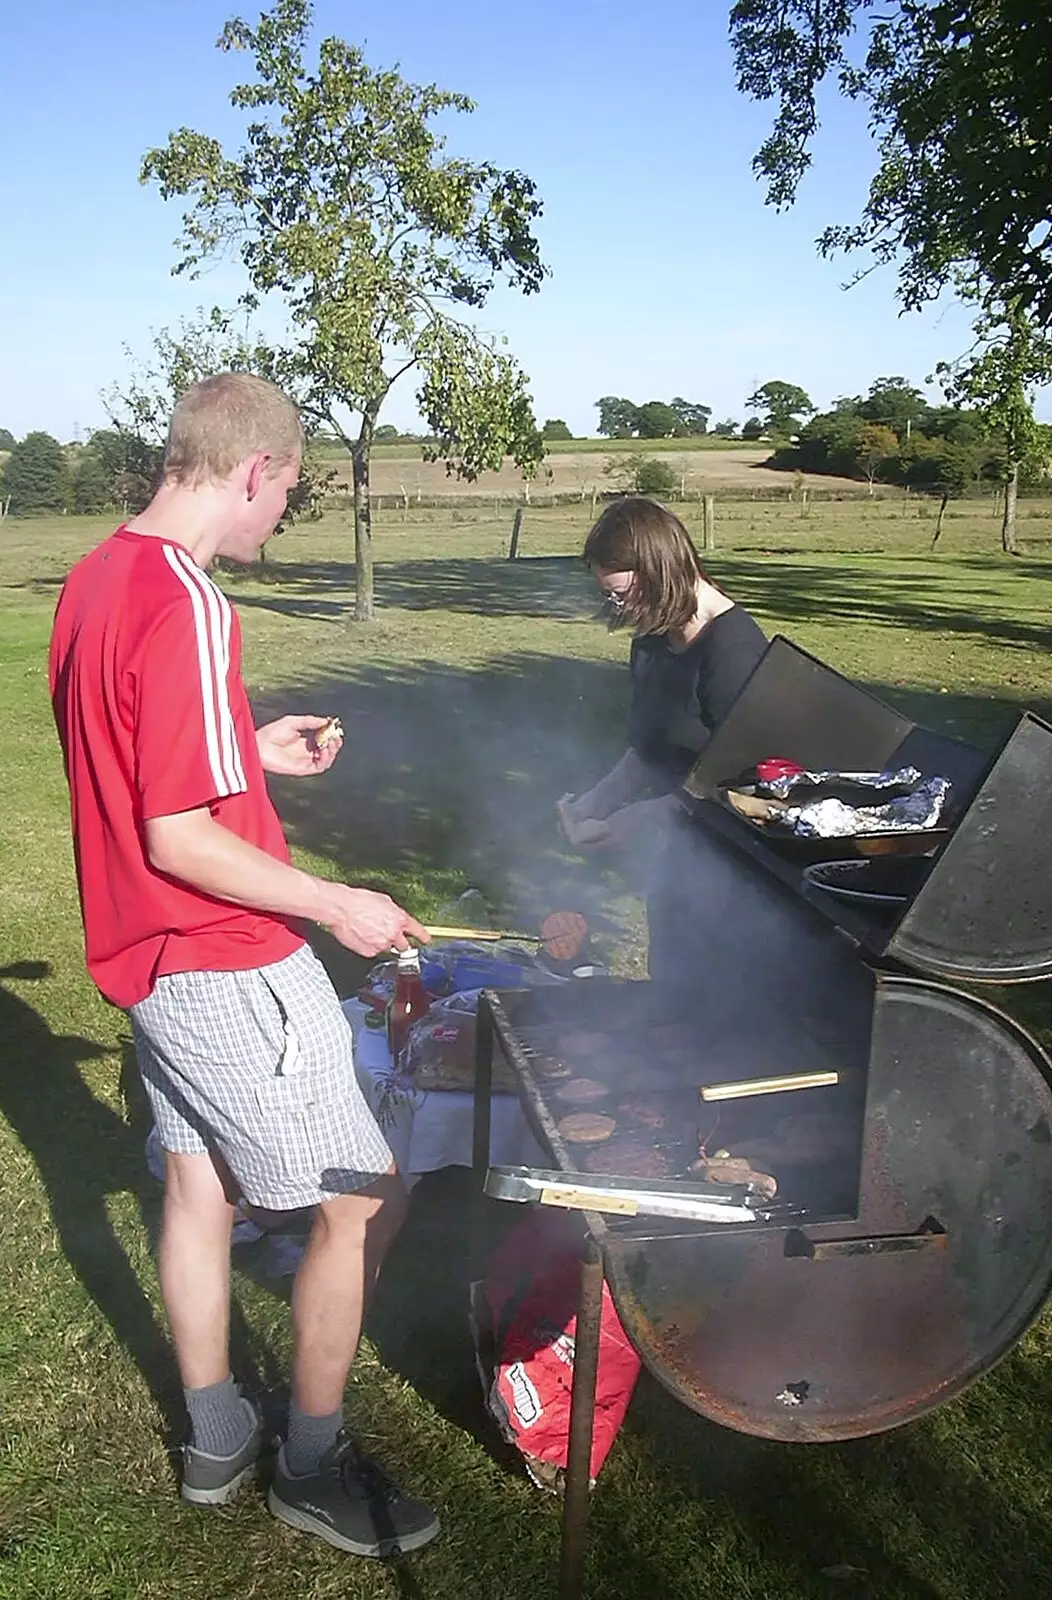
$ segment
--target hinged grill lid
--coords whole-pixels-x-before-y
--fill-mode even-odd
[[[899,921],[886,946],[886,953],[912,968],[941,975],[1005,982],[1052,976],[1052,828],[1049,821],[1052,798],[1052,729],[1031,714],[1023,715],[937,859],[936,866]]]

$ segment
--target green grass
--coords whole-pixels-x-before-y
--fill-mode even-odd
[[[439,1505],[446,1533],[408,1568],[378,1569],[277,1528],[254,1493],[214,1516],[181,1509],[170,1450],[182,1421],[150,1251],[159,1197],[142,1164],[144,1125],[125,1019],[97,996],[83,971],[64,782],[50,723],[44,653],[56,590],[71,560],[108,530],[102,522],[62,520],[0,524],[0,682],[7,755],[0,774],[0,1382],[0,1595],[5,1600],[134,1600],[364,1600],[387,1595],[542,1600],[555,1593],[559,1509],[510,1470],[482,1420],[465,1321],[465,1179],[449,1172],[419,1186],[410,1223],[387,1266],[348,1399],[356,1424],[409,1483]],[[506,563],[507,522],[464,513],[389,514],[376,522],[378,622],[365,628],[350,621],[352,538],[342,519],[295,529],[273,547],[266,569],[223,578],[244,619],[247,673],[260,710],[298,707],[342,714],[349,742],[332,775],[275,789],[298,858],[319,871],[384,885],[426,914],[459,889],[477,883],[509,919],[581,903],[616,971],[640,971],[640,908],[607,876],[562,852],[549,822],[553,796],[584,781],[618,751],[628,640],[596,626],[589,583],[575,562],[588,518],[584,509],[527,514],[521,562]],[[598,1600],[791,1600],[840,1594],[872,1600],[983,1600],[1048,1593],[1052,1325],[1046,1318],[993,1375],[929,1419],[891,1435],[842,1447],[778,1447],[708,1426],[644,1380],[593,1499],[588,1592]],[[1046,650],[1052,594],[1049,506],[1024,507],[1022,560],[1001,558],[990,506],[962,507],[931,554],[932,521],[902,502],[813,507],[720,504],[712,574],[762,619],[925,720],[990,744],[1024,704],[1050,714]],[[258,1279],[247,1256],[236,1273],[238,1366],[271,1381],[287,1370],[288,1317],[283,1288]],[[1008,993],[1011,1007],[1049,1040],[1046,985]],[[356,984],[362,965],[319,943],[344,993]]]

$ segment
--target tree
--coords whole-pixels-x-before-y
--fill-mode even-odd
[[[814,412],[815,408],[805,391],[798,386],[779,380],[764,382],[744,403],[762,413],[767,431],[783,437],[799,431],[799,419]]]
[[[710,407],[686,400],[676,395],[670,403],[671,409],[675,413],[678,425],[676,431],[682,436],[705,436],[712,411]]]
[[[164,434],[159,428],[157,437],[143,438],[135,430],[135,422],[130,415],[120,419],[122,425],[94,431],[89,437],[87,448],[100,467],[107,487],[107,501],[126,515],[136,513],[147,504],[159,480],[163,449]],[[103,401],[107,408],[116,407],[116,398],[112,393]]]
[[[15,448],[16,441],[12,433],[7,428],[0,428],[0,451],[8,452]]]
[[[561,419],[546,419],[541,430],[542,437],[546,440],[569,440],[573,438],[571,431],[565,421]]]
[[[881,423],[863,422],[858,432],[855,453],[855,458],[858,468],[866,475],[871,495],[874,481],[882,465],[898,451],[899,442],[896,432]]]
[[[855,407],[859,415],[868,422],[880,424],[893,430],[900,439],[909,437],[915,427],[924,433],[929,412],[928,403],[920,390],[909,384],[901,375],[875,379],[866,397],[855,401]]]
[[[944,517],[949,500],[962,497],[975,480],[978,464],[978,454],[974,448],[942,440],[934,448],[917,457],[908,476],[910,486],[940,496],[940,506],[932,546],[936,545],[942,533]]]
[[[941,363],[935,371],[949,400],[958,405],[965,403],[978,409],[999,446],[1004,496],[1001,545],[1005,553],[1018,554],[1015,529],[1016,503],[1021,469],[1043,465],[1047,458],[1046,434],[1034,417],[1033,402],[1037,389],[1052,383],[1052,335],[1037,327],[1018,300],[1004,300],[988,294],[973,325],[976,338],[972,349],[956,363]]]
[[[636,434],[638,426],[638,408],[631,400],[614,396],[605,396],[594,403],[599,411],[598,433],[611,438],[630,438]]]
[[[649,401],[639,407],[637,412],[636,431],[639,438],[652,439],[672,437],[677,431],[679,420],[672,406],[663,401]]]
[[[332,36],[321,41],[313,69],[307,57],[312,11],[308,0],[278,0],[253,29],[238,17],[225,24],[218,48],[250,52],[256,79],[233,89],[231,103],[251,115],[243,151],[230,158],[215,139],[184,127],[143,158],[140,181],[156,181],[164,197],[191,196],[175,271],[197,275],[205,262],[229,247],[239,256],[250,286],[241,303],[252,312],[268,294],[282,298],[289,317],[288,342],[270,352],[270,372],[297,398],[304,413],[339,437],[351,454],[354,487],[356,618],[371,619],[374,609],[369,482],[371,449],[381,409],[393,385],[410,370],[418,375],[417,403],[429,429],[425,458],[445,460],[447,471],[472,479],[511,456],[528,476],[544,455],[522,371],[508,353],[462,318],[482,307],[499,276],[528,295],[540,288],[545,273],[532,229],[541,209],[532,181],[521,173],[448,156],[434,118],[475,109],[466,95],[406,82],[397,72],[372,70],[360,49]]]
[[[761,438],[764,432],[764,424],[761,418],[753,416],[746,419],[741,428],[741,440],[755,441]]]
[[[810,473],[824,473],[853,476],[858,472],[860,434],[865,424],[854,402],[838,404],[832,411],[814,416],[801,428],[797,444],[791,451],[777,451],[774,462],[780,467],[792,467]]]
[[[730,439],[735,437],[739,430],[737,421],[729,418],[716,422],[712,429],[712,434],[718,437]]]
[[[237,318],[216,308],[192,322],[184,319],[177,335],[164,328],[153,339],[153,354],[148,362],[134,360],[130,376],[122,386],[114,383],[103,395],[103,401],[114,427],[91,434],[89,448],[102,459],[110,480],[112,499],[126,511],[137,511],[148,502],[159,482],[169,421],[178,398],[196,382],[219,371],[241,371],[272,378],[274,369],[274,354],[262,340],[237,326]],[[336,474],[310,451],[311,415],[307,415],[308,444],[297,485],[288,497],[287,521],[315,515]]]
[[[374,443],[394,442],[398,440],[399,436],[399,430],[394,425],[388,424],[381,424],[374,430]]]
[[[63,510],[66,490],[66,464],[61,445],[54,437],[42,430],[29,433],[14,446],[3,470],[0,490],[12,516],[34,516],[56,514]]]
[[[618,488],[623,492],[657,496],[667,496],[675,493],[679,486],[678,475],[668,462],[652,457],[648,457],[640,452],[610,457],[604,467],[604,473],[617,481]]]
[[[68,472],[67,507],[73,513],[81,515],[94,515],[110,509],[114,503],[112,481],[100,456],[89,446],[79,451]]]
[[[768,201],[780,207],[791,204],[810,161],[809,145],[818,125],[816,92],[826,78],[834,78],[843,94],[862,103],[877,141],[878,163],[859,223],[827,228],[818,241],[823,253],[861,248],[871,252],[873,264],[896,262],[901,300],[910,309],[936,296],[964,268],[1001,287],[1040,323],[1052,320],[1052,170],[1046,134],[1052,120],[1052,7],[1024,0],[888,0],[874,11],[869,0],[737,0],[731,11],[731,34],[740,88],[754,99],[776,102],[774,127],[752,164],[767,185]],[[869,25],[861,51],[850,36],[863,21]]]

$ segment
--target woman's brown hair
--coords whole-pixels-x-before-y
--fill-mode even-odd
[[[653,500],[640,496],[628,496],[609,504],[587,535],[582,559],[594,569],[607,572],[633,572],[636,577],[636,593],[610,625],[614,627],[631,623],[637,634],[667,633],[685,627],[697,613],[697,579],[707,579],[688,531],[678,517]]]

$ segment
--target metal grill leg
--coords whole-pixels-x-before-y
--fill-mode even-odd
[[[487,1225],[488,1203],[483,1190],[490,1158],[492,1105],[492,1057],[494,1038],[492,1015],[487,996],[484,991],[479,998],[476,1023],[474,1096],[473,1108],[472,1189],[470,1205],[470,1237],[469,1246],[471,1278],[484,1278],[487,1264]]]
[[[559,1600],[581,1600],[583,1589],[592,1444],[604,1272],[602,1254],[590,1235],[583,1245],[576,1327],[569,1442],[564,1494],[560,1567]]]

